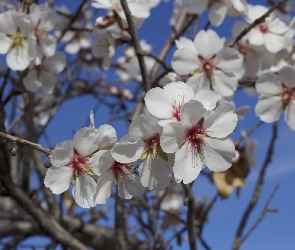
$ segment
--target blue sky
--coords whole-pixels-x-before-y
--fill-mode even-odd
[[[259,226],[242,246],[241,249],[249,249],[253,250],[260,249],[274,250],[281,249],[295,249],[295,215],[294,211],[295,199],[295,165],[294,161],[295,145],[295,132],[288,128],[282,116],[279,122],[278,139],[275,148],[275,153],[266,175],[266,183],[262,190],[262,196],[249,221],[248,229],[259,215],[269,195],[276,184],[280,184],[279,190],[271,203],[271,207],[279,209],[279,213],[269,213]],[[232,246],[234,234],[242,214],[252,194],[259,170],[265,156],[271,133],[271,124],[264,124],[251,137],[257,139],[258,144],[257,153],[257,166],[251,170],[250,174],[246,180],[247,187],[241,190],[239,199],[233,195],[227,200],[218,200],[213,210],[209,216],[209,220],[204,230],[204,237],[212,249],[228,249]],[[88,119],[90,110],[94,108],[97,101],[92,97],[88,96],[75,99],[64,104],[50,123],[47,132],[53,145],[73,137],[73,132],[83,127]],[[162,3],[156,8],[152,10],[151,17],[145,21],[139,33],[140,38],[145,40],[153,46],[152,53],[158,54],[170,31],[168,23],[172,12],[172,0],[168,3]],[[242,123],[238,125],[235,133],[239,135],[240,129],[248,129],[259,120],[255,115],[253,110],[257,100],[256,96],[252,97],[246,96],[242,90],[234,96],[238,107],[250,104],[252,108]],[[194,189],[196,197],[207,196],[209,200],[216,194],[216,188],[200,175],[195,182]],[[108,117],[105,108],[99,108],[95,115],[95,123],[96,127],[108,122]],[[220,36],[230,36],[233,19],[229,18],[217,29]],[[115,122],[114,126],[120,139],[126,132],[126,126]],[[68,1],[60,1],[70,8],[75,8],[80,2],[76,0]],[[246,2],[254,4],[266,4],[264,0],[254,0]],[[188,245],[184,243],[181,248],[176,247],[175,249],[188,249]],[[168,57],[167,62],[170,62],[172,54],[175,50],[174,48]],[[206,20],[200,21],[200,27],[205,26]]]

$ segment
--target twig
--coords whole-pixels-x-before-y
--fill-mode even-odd
[[[17,137],[0,132],[0,137],[7,139],[15,143],[17,143],[21,144],[26,145],[41,152],[46,154],[48,157],[51,153],[51,150],[48,149],[43,147],[39,144],[34,143]]]
[[[143,87],[146,93],[150,88],[150,84],[148,80],[149,79],[148,76],[146,67],[144,59],[144,53],[143,53],[140,45],[139,42],[137,34],[128,5],[126,1],[127,0],[120,0],[123,10],[124,10],[128,25],[128,29],[131,37],[132,43],[133,44],[140,68],[142,78],[143,86]]]
[[[247,129],[246,135],[247,137],[253,133],[257,128],[264,124],[264,122],[262,121],[260,121],[257,123],[252,127],[248,130]],[[234,142],[234,145],[237,146],[245,139],[245,136],[242,136]]]
[[[252,29],[259,24],[265,21],[265,18],[269,16],[272,12],[279,8],[280,8],[280,6],[290,0],[281,0],[274,5],[263,15],[257,19],[242,31],[242,32],[227,46],[232,47],[243,37]]]
[[[238,227],[235,239],[233,246],[233,250],[238,250],[241,244],[242,235],[248,220],[251,213],[255,207],[260,197],[262,187],[264,183],[265,174],[266,170],[270,163],[272,159],[272,156],[274,151],[274,147],[277,136],[277,128],[278,124],[276,121],[273,126],[273,131],[270,143],[268,149],[266,157],[259,174],[259,177],[255,186],[254,192],[250,201],[242,217]]]
[[[279,185],[277,184],[270,195],[260,215],[252,226],[248,231],[242,238],[240,241],[240,243],[244,242],[259,224],[263,219],[265,216],[267,212],[277,212],[279,211],[275,209],[271,209],[268,207],[276,192],[279,187]]]
[[[195,218],[195,214],[196,210],[195,205],[195,200],[194,193],[190,185],[191,184],[183,184],[182,182],[182,186],[184,190],[186,196],[188,209],[187,212],[187,219],[186,223],[187,223],[188,236],[190,248],[190,250],[197,250],[196,237]]]

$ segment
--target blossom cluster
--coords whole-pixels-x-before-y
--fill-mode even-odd
[[[94,128],[93,117],[91,127],[80,129],[75,135],[73,141],[66,141],[57,145],[51,155],[52,167],[47,171],[45,179],[45,186],[49,187],[54,194],[60,194],[69,188],[71,182],[75,185],[72,191],[76,203],[82,207],[91,207],[97,204],[104,204],[109,197],[113,183],[118,184],[118,196],[127,199],[143,194],[145,189],[161,191],[166,188],[173,177],[176,182],[190,183],[195,180],[202,169],[207,166],[211,171],[223,171],[229,168],[236,154],[234,144],[227,136],[235,129],[238,120],[232,105],[228,103],[216,104],[222,97],[212,90],[201,90],[195,94],[192,88],[183,82],[173,82],[168,84],[163,88],[155,88],[150,90],[145,97],[146,106],[150,114],[139,115],[130,124],[129,131],[122,139],[116,142],[116,131],[109,125],[103,125],[97,129]]]

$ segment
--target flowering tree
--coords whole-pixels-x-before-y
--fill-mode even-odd
[[[216,200],[227,202],[235,187],[238,195],[246,185],[248,175],[256,164],[255,155],[257,143],[250,135],[266,123],[273,123],[270,141],[251,196],[235,225],[236,232],[232,239],[232,249],[239,249],[268,212],[277,212],[269,206],[278,186],[274,186],[256,221],[245,227],[260,199],[267,169],[272,159],[278,131],[278,122],[282,112],[291,137],[295,126],[295,90],[294,47],[295,21],[291,18],[292,7],[288,0],[269,1],[268,6],[251,4],[244,0],[175,0],[173,13],[169,24],[171,32],[158,55],[154,54],[148,41],[139,39],[138,33],[157,6],[170,4],[155,0],[81,0],[77,8],[61,5],[62,1],[0,1],[0,53],[4,55],[0,75],[2,79],[0,90],[0,179],[1,183],[0,204],[0,244],[5,249],[41,245],[36,243],[37,236],[42,237],[41,244],[44,249],[58,248],[83,249],[168,249],[177,245],[193,250],[199,248],[212,249],[203,232],[213,207],[217,209]],[[89,116],[86,125],[74,131],[72,138],[52,146],[51,141],[55,135],[47,131],[60,107],[66,102],[81,97],[93,100],[93,110],[88,114],[78,115],[74,108],[76,127],[81,124],[80,117]],[[200,178],[205,178],[216,192],[211,201],[200,199],[194,187]],[[241,91],[253,92],[259,99],[255,105],[238,107],[234,97]],[[227,17],[234,17],[231,21],[232,37],[224,37],[216,32],[216,27],[222,27]],[[240,124],[249,109],[254,110],[258,123],[252,117],[247,128]],[[67,119],[59,121],[59,131],[64,131]],[[101,114],[109,117],[108,124],[103,124]],[[114,220],[114,226],[102,223],[107,219]],[[202,19],[208,23],[202,28]]]

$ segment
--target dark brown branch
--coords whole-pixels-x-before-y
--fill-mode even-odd
[[[195,200],[194,193],[190,184],[183,184],[182,182],[182,186],[184,190],[185,196],[186,194],[185,201],[188,207],[187,213],[186,224],[187,222],[188,237],[190,248],[190,250],[196,250],[197,248],[196,236],[195,219],[196,209],[195,204]]]
[[[233,250],[238,250],[242,242],[241,241],[243,232],[246,226],[248,220],[260,197],[262,187],[264,183],[264,182],[265,175],[267,168],[271,162],[274,151],[274,147],[277,136],[277,123],[276,121],[273,125],[273,131],[271,139],[265,160],[261,168],[257,182],[255,186],[254,192],[250,201],[242,217],[238,227],[235,239],[233,246]]]
[[[259,18],[257,19],[242,31],[242,32],[227,46],[232,47],[237,43],[252,29],[259,24],[265,21],[265,17],[266,19],[270,14],[281,6],[289,0],[281,0],[274,5],[263,15]]]
[[[142,79],[143,87],[146,93],[151,87],[150,85],[144,58],[144,53],[141,48],[138,38],[137,34],[132,18],[132,16],[127,3],[126,0],[120,0],[123,10],[124,10],[128,25],[128,30],[130,34],[133,46],[134,46],[136,56],[137,56],[138,61],[140,68]]]

